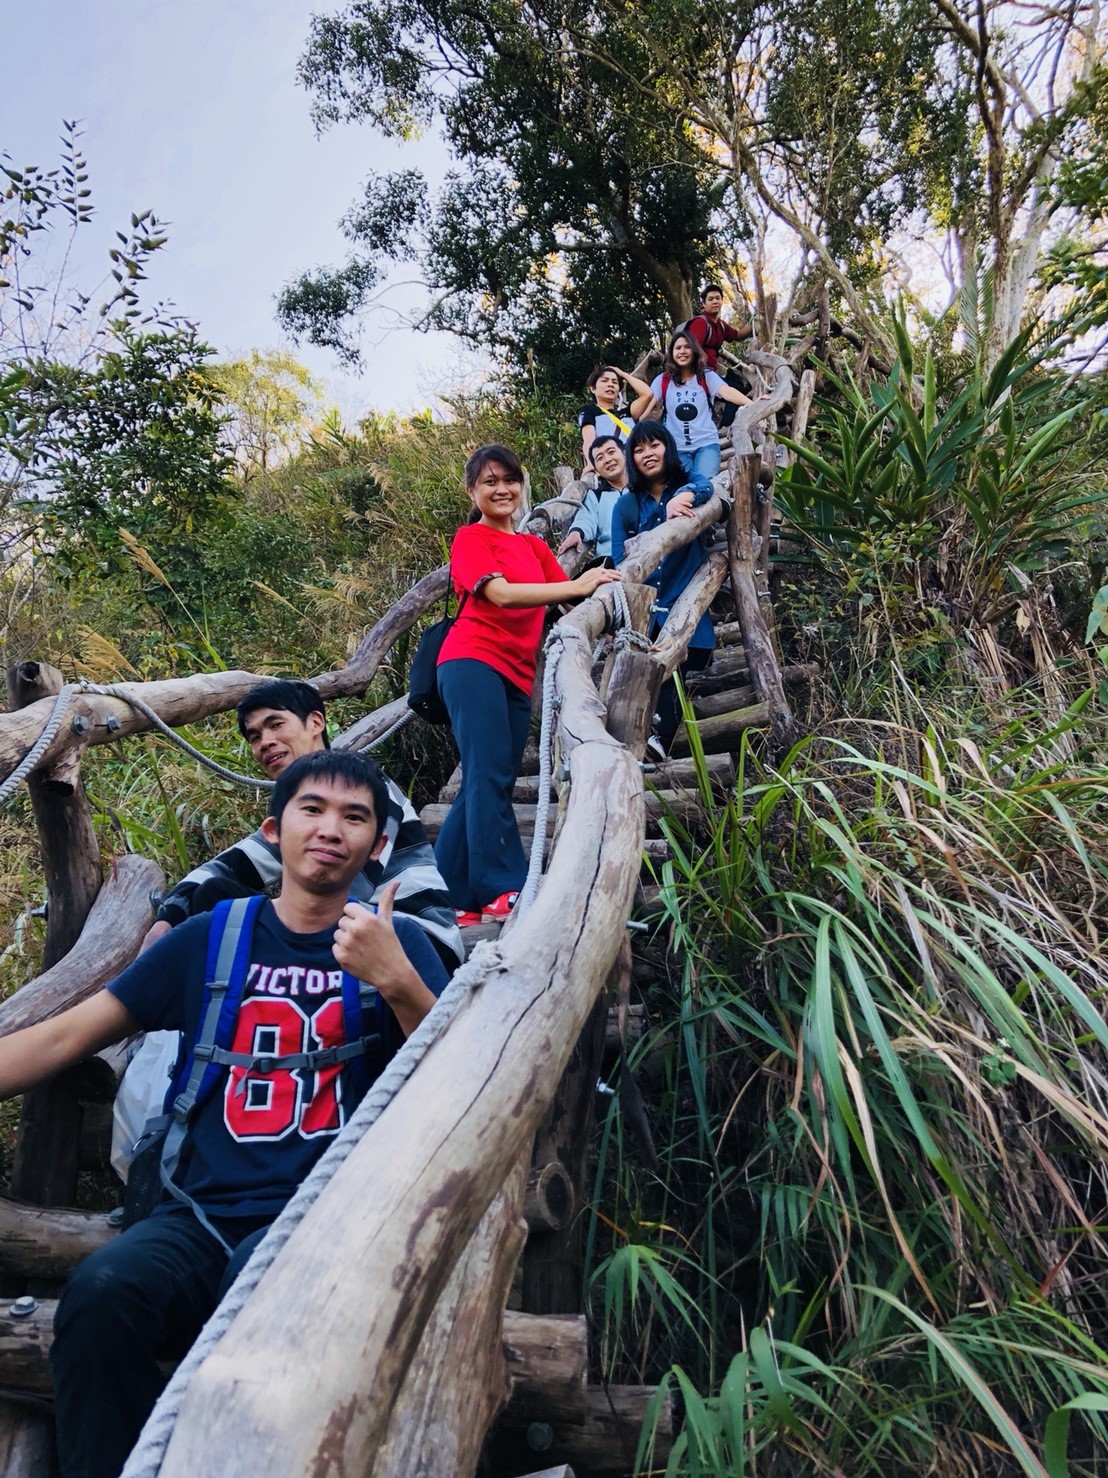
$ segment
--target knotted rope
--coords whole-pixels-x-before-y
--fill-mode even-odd
[[[154,728],[190,757],[220,777],[244,788],[266,791],[272,790],[275,782],[264,778],[241,774],[213,759],[195,747],[161,718],[142,698],[120,685],[110,684],[96,684],[83,680],[65,684],[59,692],[47,723],[34,745],[0,786],[0,803],[7,799],[33,770],[54,739],[74,694],[83,693],[113,698],[127,703],[146,718]],[[359,748],[359,752],[368,752],[377,748],[406,725],[415,715],[407,709],[384,733]]]
[[[184,1396],[193,1375],[216,1346],[280,1252],[339,1169],[406,1082],[470,994],[494,969],[503,968],[498,943],[479,942],[468,962],[457,971],[435,1005],[372,1086],[360,1105],[264,1236],[169,1381],[147,1421],[120,1478],[156,1478],[172,1436]]]
[[[558,703],[556,692],[556,672],[567,638],[580,639],[580,635],[573,627],[565,627],[559,622],[552,629],[545,643],[540,732],[538,789],[534,830],[527,874],[513,911],[513,916],[522,916],[534,901],[541,881],[551,789],[553,738],[553,716]],[[625,593],[617,581],[609,584],[613,599],[614,645],[618,651],[621,647],[649,648],[650,642],[634,629]],[[594,655],[595,660],[606,638],[602,638]]]

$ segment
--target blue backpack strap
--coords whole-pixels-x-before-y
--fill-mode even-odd
[[[264,894],[220,902],[213,912],[209,927],[205,982],[196,1038],[183,1066],[184,1085],[177,1088],[161,1160],[160,1175],[163,1188],[178,1201],[189,1207],[209,1232],[229,1253],[231,1249],[213,1226],[201,1207],[174,1182],[188,1125],[195,1108],[210,1092],[222,1069],[211,1060],[214,1046],[230,1041],[245,985],[254,923],[264,900]]]

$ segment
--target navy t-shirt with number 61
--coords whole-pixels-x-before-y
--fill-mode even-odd
[[[350,1074],[344,1067],[259,1074],[231,1067],[194,1114],[176,1181],[210,1216],[222,1218],[277,1216],[355,1109]],[[259,911],[254,928],[248,973],[230,1050],[278,1057],[345,1044],[341,986],[342,972],[331,951],[335,927],[311,934],[293,933],[282,924],[268,899]],[[179,1030],[195,1041],[203,992],[210,914],[188,919],[139,957],[107,988],[145,1030]],[[446,971],[423,930],[409,919],[394,914],[393,925],[408,958],[430,990],[438,996],[447,984]],[[379,1068],[399,1051],[405,1038],[390,1008],[383,1010],[382,1052],[368,1060]],[[362,988],[363,1037],[378,1031],[375,991]]]

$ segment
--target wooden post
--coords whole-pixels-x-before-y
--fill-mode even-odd
[[[28,1404],[0,1397],[0,1472],[7,1478],[46,1478],[50,1471],[52,1443],[51,1436],[51,1419],[47,1408],[40,1403]]]
[[[733,503],[728,525],[728,549],[733,594],[748,660],[751,679],[759,699],[767,704],[773,733],[779,742],[784,742],[792,731],[794,720],[785,694],[781,673],[761,608],[755,575],[752,529],[754,500],[761,458],[756,452],[735,457],[733,477]]]
[[[603,1058],[609,1001],[605,990],[595,1003],[534,1143],[533,1165],[542,1166],[555,1159],[565,1170],[576,1208],[587,1201],[585,1182],[598,1078]],[[581,1218],[571,1214],[560,1228],[535,1229],[528,1238],[522,1259],[522,1310],[532,1314],[574,1314],[582,1308],[583,1243]]]
[[[61,775],[56,770],[36,771],[27,782],[41,844],[48,899],[47,929],[43,961],[46,970],[59,962],[77,941],[101,885],[99,850],[88,801],[72,751]],[[13,1196],[41,1205],[54,1206],[73,1202],[76,1190],[81,1129],[80,1070],[74,1068],[24,1095],[10,1186]],[[6,674],[10,706],[16,710],[58,693],[64,684],[61,673],[48,665],[29,661],[14,665]]]

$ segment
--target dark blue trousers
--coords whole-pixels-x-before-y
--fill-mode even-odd
[[[135,1224],[81,1263],[65,1285],[56,1314],[54,1341],[50,1356],[54,1376],[57,1443],[63,1478],[117,1478],[167,1380],[157,1361],[181,1358],[198,1334],[230,1282],[229,1256],[187,1208],[175,1206]],[[219,1221],[219,1231],[232,1243],[243,1237],[230,1261],[236,1273],[266,1228],[247,1218],[240,1224]]]
[[[512,793],[529,730],[531,698],[488,664],[474,659],[456,659],[442,663],[438,669],[439,691],[449,712],[462,766],[462,787],[449,812],[435,844],[435,857],[455,908],[478,910],[506,892],[521,889],[528,868],[512,806]]]

